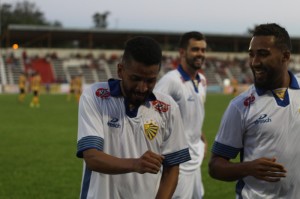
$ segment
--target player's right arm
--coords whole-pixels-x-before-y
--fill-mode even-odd
[[[105,153],[96,149],[89,149],[84,151],[83,152],[83,157],[86,163],[88,169],[102,173],[107,174],[121,174],[133,172],[142,173],[140,174],[147,173],[151,173],[155,174],[159,172],[164,157],[155,153],[151,151],[147,151],[139,158],[119,158]]]
[[[276,158],[267,158],[263,157],[252,161],[246,162],[236,163],[232,162],[227,158],[218,155],[213,153],[209,163],[209,172],[210,176],[216,179],[224,181],[235,181],[243,178],[248,176],[252,176],[258,179],[270,182],[277,182],[282,178],[286,176],[286,171],[283,165],[276,162]]]

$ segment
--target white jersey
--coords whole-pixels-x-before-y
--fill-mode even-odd
[[[180,165],[181,172],[192,172],[199,168],[202,162],[204,155],[204,144],[201,139],[202,127],[205,113],[204,104],[206,98],[206,94],[207,86],[205,77],[200,73],[197,75],[196,82],[193,82],[189,77],[183,70],[181,66],[179,66],[178,69],[170,71],[162,77],[156,85],[155,90],[169,95],[176,101],[179,106],[182,117],[184,128],[184,133],[186,136],[189,145],[189,149],[191,157],[191,160]]]
[[[251,161],[263,157],[271,158],[276,157],[278,163],[283,164],[287,171],[287,177],[283,178],[278,182],[268,182],[257,179],[251,176],[239,180],[236,189],[237,197],[245,199],[263,199],[267,198],[286,199],[290,199],[299,198],[300,194],[300,174],[299,170],[300,160],[300,149],[299,145],[300,141],[300,78],[297,79],[294,75],[290,73],[291,81],[283,100],[277,97],[275,92],[258,89],[253,86],[239,96],[232,100],[225,113],[222,119],[221,125],[213,146],[212,152],[218,155],[232,159],[240,153],[242,162]]]
[[[81,97],[79,107],[78,130],[78,147],[77,156],[82,158],[84,150],[94,148],[116,157],[123,158],[138,158],[148,150],[165,156],[163,166],[169,166],[182,163],[190,159],[187,142],[183,134],[183,127],[179,112],[178,106],[170,96],[153,93],[145,103],[135,110],[131,111],[124,107],[128,107],[121,93],[120,84],[120,80],[111,80],[108,82],[96,83],[85,89]],[[122,199],[124,198],[137,199],[143,198],[148,199],[153,199],[157,192],[160,182],[161,174],[145,174],[131,173],[116,175],[109,175],[96,172],[87,169],[84,162],[83,176],[81,194],[81,199],[91,198],[96,199]]]

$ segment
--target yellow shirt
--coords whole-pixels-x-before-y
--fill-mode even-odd
[[[23,74],[19,76],[19,83],[18,81],[19,85],[19,88],[24,89],[25,89],[26,85],[26,83],[27,79],[25,75],[23,75]]]
[[[33,77],[31,81],[31,89],[34,91],[38,91],[40,87],[41,79],[40,75],[37,75],[33,76]]]

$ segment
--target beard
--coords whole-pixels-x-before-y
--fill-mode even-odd
[[[185,57],[187,64],[188,65],[192,68],[196,70],[197,70],[201,69],[205,59],[206,58],[202,56],[200,57],[195,57],[191,58]]]
[[[275,84],[276,77],[274,71],[270,69],[267,67],[262,66],[259,70],[260,71],[254,70],[256,69],[251,68],[254,78],[254,83],[255,87],[262,89],[271,90],[272,88]]]
[[[129,104],[134,105],[136,107],[140,106],[140,105],[145,103],[146,99],[147,99],[151,92],[149,91],[148,91],[144,93],[139,92],[133,89],[131,89],[121,84],[122,86],[122,88],[123,94]]]

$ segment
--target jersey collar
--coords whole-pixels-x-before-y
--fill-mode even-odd
[[[300,89],[300,87],[298,82],[296,78],[292,72],[288,71],[289,75],[290,75],[290,79],[291,79],[289,87],[293,89]],[[255,87],[256,91],[259,96],[263,95],[268,91],[267,89],[263,89],[261,88]]]
[[[196,82],[197,80],[198,84],[196,84],[194,82],[184,70],[183,71],[182,65],[179,65],[177,69],[179,72],[181,76],[183,81],[191,81],[194,87],[195,92],[198,93],[198,85],[201,81],[200,75],[197,72],[195,79],[196,77]]]
[[[285,107],[289,105],[290,104],[290,100],[288,91],[285,92],[284,99],[282,100],[273,92],[275,91],[271,91],[275,99],[278,106]],[[298,82],[294,75],[289,71],[288,70],[290,77],[290,83],[289,88],[296,89],[300,89]],[[260,96],[266,93],[268,91],[265,89],[256,88],[256,91],[259,96]]]
[[[181,75],[184,81],[188,81],[191,80],[191,79],[187,73],[183,70],[182,65],[179,65],[177,69]],[[199,75],[197,72],[196,79],[198,82],[201,82],[201,80]]]

